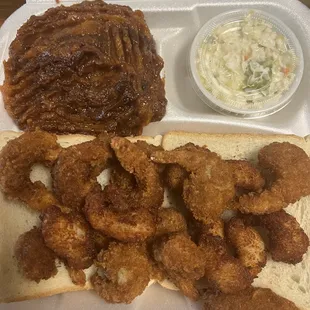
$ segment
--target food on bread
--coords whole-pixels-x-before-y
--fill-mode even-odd
[[[32,229],[26,232],[19,236],[15,246],[15,255],[18,265],[20,271],[24,277],[30,280],[34,281],[38,283],[42,280],[45,280],[56,275],[57,274],[56,261],[56,256],[54,252],[45,245],[41,231],[41,229],[37,227],[33,227]]]
[[[252,227],[246,225],[242,219],[237,217],[233,217],[227,222],[225,226],[226,232],[226,236],[229,243],[236,251],[237,257],[240,261],[249,271],[252,277],[255,278],[266,264],[267,260],[267,256],[265,248],[265,244],[262,238],[256,230]]]
[[[115,239],[125,242],[141,242],[154,234],[156,229],[156,219],[152,213],[147,208],[142,208],[138,205],[127,204],[126,196],[121,196],[123,192],[119,192],[113,185],[107,185],[103,191],[99,190],[94,190],[86,197],[86,201],[84,209],[84,213],[88,221],[93,228]]]
[[[245,216],[245,220],[254,226],[260,226],[267,229],[269,242],[268,245],[268,252],[270,253],[273,260],[290,264],[297,264],[303,260],[303,255],[307,252],[309,245],[309,238],[294,217],[286,212],[285,210],[281,210],[270,214],[266,214],[258,216],[251,215]]]
[[[136,135],[141,134],[143,127],[151,122],[161,120],[165,113],[167,101],[165,97],[164,83],[160,75],[163,65],[163,61],[156,51],[155,42],[140,10],[134,11],[127,6],[111,4],[99,0],[91,2],[87,1],[70,6],[59,6],[48,10],[41,16],[33,15],[19,30],[9,49],[9,59],[4,63],[5,79],[2,90],[6,110],[21,130],[32,130],[37,128],[56,133],[75,133],[96,134],[107,131],[123,136]]]
[[[210,220],[218,218],[226,208],[229,201],[233,199],[235,192],[233,178],[229,165],[224,161],[215,153],[191,145],[186,148],[169,151],[158,151],[153,153],[152,158],[154,162],[165,164],[178,164],[187,170],[189,177],[184,181],[183,188],[183,198],[187,207],[189,208],[195,218],[207,224]]]
[[[97,185],[98,185],[97,178],[102,171],[107,168],[109,161],[112,157],[112,151],[110,147],[110,143],[111,137],[105,134],[101,134],[94,140],[71,146],[62,150],[58,157],[56,162],[52,170],[53,178],[53,190],[60,203],[71,209],[79,210],[84,206],[85,198],[90,191]]]
[[[143,293],[150,280],[151,266],[145,251],[145,247],[139,244],[132,243],[124,244],[112,242],[107,250],[104,250],[99,253],[96,260],[96,265],[99,269],[91,278],[94,289],[99,296],[108,302],[113,303],[130,303],[134,298]]]
[[[57,200],[52,192],[51,193],[41,181],[31,182],[30,175],[32,166],[36,164],[42,164],[49,167],[55,162],[61,149],[57,141],[56,135],[51,134],[44,132],[37,131],[32,132],[26,133],[6,144],[1,151],[0,158],[0,186],[2,191],[11,199],[18,199],[26,204],[31,208],[37,210],[42,210],[52,204],[57,204]]]
[[[253,279],[248,269],[239,260],[232,256],[229,252],[223,236],[223,230],[219,220],[212,225],[212,223],[207,226],[205,226],[201,233],[199,240],[199,247],[204,251],[205,271],[205,278],[207,282],[207,287],[227,294],[231,294],[245,289],[251,285]]]
[[[275,212],[287,207],[290,203],[294,203],[304,196],[310,195],[310,181],[309,177],[310,173],[310,161],[309,157],[303,149],[293,144],[286,142],[280,143],[274,142],[261,149],[258,155],[259,165],[270,173],[274,179],[270,187],[259,194],[251,193],[240,197],[237,208],[242,212],[247,213],[262,214]]]
[[[204,309],[207,310],[298,310],[299,308],[292,302],[287,299],[276,294],[271,290],[267,288],[255,288],[251,287],[235,294],[210,294],[206,295]]]
[[[77,270],[89,268],[92,265],[95,254],[95,246],[92,237],[90,225],[87,222],[82,215],[76,212],[65,213],[61,211],[61,209],[55,206],[51,206],[45,210],[41,216],[42,222],[42,232],[45,244],[57,254],[57,256],[64,260],[68,266]]]
[[[148,171],[154,151],[158,152],[158,148],[149,147],[144,143],[135,143],[137,139],[128,138],[129,142],[116,138],[121,142],[117,155],[113,150],[111,164],[111,178],[109,183],[109,168],[97,178],[102,188],[97,184],[88,195],[100,193],[98,200],[94,199],[90,204],[95,212],[90,212],[101,226],[108,222],[101,219],[96,211],[99,205],[99,211],[108,210],[117,216],[110,223],[115,224],[113,233],[120,234],[124,240],[115,240],[109,231],[97,231],[95,223],[89,230],[94,246],[95,253],[108,253],[111,243],[118,247],[137,245],[137,239],[125,240],[137,227],[132,220],[131,213],[134,209],[141,217],[140,226],[149,223],[142,215],[145,210],[151,215],[152,231],[148,236],[139,240],[139,253],[145,256],[150,267],[148,279],[155,279],[165,286],[176,289],[176,285],[191,298],[199,298],[201,292],[220,295],[219,291],[236,292],[252,285],[272,288],[279,295],[286,296],[303,309],[307,309],[307,274],[308,252],[301,263],[295,265],[276,263],[269,257],[266,265],[258,275],[252,272],[259,262],[256,257],[263,257],[262,244],[256,233],[250,241],[244,239],[246,232],[250,237],[255,227],[244,218],[253,216],[236,214],[237,218],[243,220],[246,226],[232,225],[233,219],[229,222],[232,213],[225,211],[222,219],[218,217],[205,223],[193,218],[189,208],[185,207],[179,190],[168,193],[164,204],[156,207],[154,201],[149,208],[144,199],[140,198],[143,192],[150,193],[149,189],[145,190],[146,186],[157,178],[153,172],[157,172],[161,187],[166,174],[162,173],[170,164],[153,164],[152,173],[148,176],[143,172]],[[180,141],[184,141],[183,145],[191,141],[198,145],[188,145],[182,149],[189,154],[191,149],[194,154],[193,159],[197,160],[197,154],[218,153],[229,166],[228,160],[250,160],[254,165],[246,161],[244,171],[248,171],[248,179],[246,172],[242,177],[245,185],[253,186],[258,194],[272,183],[268,178],[269,174],[263,171],[262,175],[255,169],[258,150],[274,141],[288,140],[309,152],[307,144],[304,139],[287,136],[262,136],[242,135],[225,135],[174,133],[169,133],[164,137],[163,144],[165,149],[180,147]],[[89,279],[96,273],[99,294],[107,298],[118,300],[120,291],[131,298],[145,289],[140,287],[136,290],[129,291],[118,283],[109,281],[107,269],[99,267],[97,274],[94,265],[84,271],[68,266],[64,271],[62,262],[55,276],[41,282],[36,287],[16,270],[17,264],[13,258],[13,266],[5,263],[12,271],[3,274],[0,269],[1,276],[8,280],[7,273],[13,281],[15,289],[0,288],[1,299],[12,300],[25,295],[32,296],[37,292],[40,296],[68,290],[89,289],[92,285]],[[0,225],[0,232],[6,240],[13,240],[13,246],[18,236],[34,226],[40,226],[40,221],[36,222],[39,214],[12,201],[5,201],[0,211],[3,218],[23,218],[30,226],[12,227],[10,236]],[[308,236],[309,232],[305,219],[309,218],[307,206],[308,196],[286,209],[295,216]],[[67,147],[71,144],[93,140],[93,137],[77,136],[58,137],[58,143],[63,147]],[[234,192],[233,201],[238,201],[239,194],[236,180],[231,169]],[[75,214],[76,210],[60,204],[61,213]],[[263,176],[267,183],[262,189],[252,180],[258,180]],[[199,274],[200,267],[196,270],[193,265],[200,266],[199,252],[203,254],[203,272]],[[1,237],[0,241],[9,251],[4,256],[3,262],[10,255],[11,248]],[[161,139],[143,138],[157,145]],[[123,225],[131,225],[129,233],[122,229]],[[243,195],[252,189],[241,188]],[[144,200],[145,209],[137,206]],[[186,172],[184,182],[190,177],[190,173]],[[166,209],[171,203],[175,209]],[[80,214],[84,221],[89,221],[84,215]],[[191,252],[195,257],[190,258],[187,252]],[[173,262],[181,269],[175,270]],[[32,173],[31,180],[38,179]],[[47,180],[50,185],[53,174]],[[230,246],[236,249],[236,254],[231,250]],[[233,232],[227,229],[231,224]],[[175,240],[176,235],[183,238]],[[137,154],[142,158],[142,163],[138,158]],[[226,222],[226,230],[224,231],[224,222]],[[160,255],[165,253],[165,259]],[[255,254],[255,259],[249,254]],[[111,287],[117,287],[115,292]],[[81,207],[82,212],[87,208]],[[119,161],[123,161],[123,168]],[[183,170],[182,166],[175,166]]]
[[[194,300],[198,299],[199,295],[197,288],[195,286],[196,281],[203,277],[204,273],[204,252],[185,234],[173,234],[171,235],[165,236],[159,240],[157,240],[153,246],[153,254],[156,261],[165,272],[170,280],[181,290],[184,295]]]

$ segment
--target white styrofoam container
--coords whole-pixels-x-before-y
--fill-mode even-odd
[[[271,133],[291,133],[303,136],[310,134],[310,10],[297,0],[271,0],[267,1],[245,0],[142,0],[124,0],[110,2],[127,5],[143,11],[147,22],[156,41],[159,53],[163,58],[165,62],[164,74],[166,83],[166,93],[168,101],[167,114],[161,122],[151,124],[144,129],[144,134],[150,135],[161,134],[170,130],[183,130],[201,132],[248,132]],[[191,44],[200,27],[213,17],[223,12],[242,8],[257,9],[271,13],[289,26],[296,35],[302,47],[305,61],[304,75],[301,83],[290,104],[276,114],[258,120],[248,120],[220,115],[209,108],[201,101],[192,88],[187,70],[187,60]],[[157,284],[153,284],[130,305],[110,305],[105,303],[92,292],[73,292],[36,300],[0,305],[0,310],[29,310],[43,309],[47,310],[62,309],[70,310],[77,309],[138,309],[172,309],[198,309],[202,306],[189,300],[176,291],[169,291],[162,288]],[[0,30],[0,85],[4,78],[2,61],[8,58],[8,47],[14,38],[19,27],[33,14],[41,14],[47,9],[58,4],[54,0],[27,0],[25,5],[19,9],[8,18]],[[4,110],[2,98],[0,94],[0,130],[19,130]],[[60,0],[61,4],[70,5],[79,1]]]

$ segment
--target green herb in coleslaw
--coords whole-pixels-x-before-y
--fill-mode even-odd
[[[280,33],[275,30],[267,21],[256,18],[250,13],[242,20],[225,24],[220,26],[213,31],[212,35],[206,38],[199,49],[198,54],[197,68],[202,82],[207,90],[216,97],[228,103],[238,102],[239,108],[241,103],[246,107],[250,105],[262,105],[270,99],[280,96],[292,83],[295,76],[294,72],[296,67],[296,57],[293,51],[289,47],[287,43],[287,39]]]

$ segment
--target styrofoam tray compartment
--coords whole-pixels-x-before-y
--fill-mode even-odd
[[[230,132],[291,133],[304,136],[310,133],[310,89],[309,85],[310,75],[310,11],[297,0],[280,1],[276,0],[265,1],[227,0],[155,0],[125,1],[109,1],[109,2],[127,5],[143,11],[147,22],[156,41],[159,53],[165,61],[164,75],[166,83],[166,95],[168,100],[167,113],[163,120],[157,123],[152,123],[144,129],[144,134],[151,135],[161,134],[170,130],[179,130],[215,132]],[[278,113],[258,120],[248,120],[221,115],[208,108],[200,99],[192,88],[189,75],[187,71],[187,60],[191,44],[196,34],[202,25],[211,18],[223,12],[240,8],[259,9],[270,13],[279,18],[291,28],[299,40],[302,47],[305,61],[305,66],[303,79],[291,103]],[[92,292],[73,292],[36,300],[0,305],[0,310],[67,309],[113,309],[117,310],[128,309],[176,309],[180,310],[202,308],[198,304],[192,302],[177,292],[163,289],[157,283],[150,287],[130,305],[108,305]],[[27,3],[8,18],[0,30],[0,85],[4,78],[2,61],[8,58],[8,48],[11,42],[15,37],[17,29],[33,14],[42,14],[46,9],[57,5],[55,0],[27,0]],[[2,97],[0,95],[0,130],[18,130],[4,109]],[[70,5],[80,1],[61,1],[61,4]]]

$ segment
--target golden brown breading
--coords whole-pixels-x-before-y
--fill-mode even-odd
[[[81,214],[72,212],[70,213],[63,213],[58,207],[54,206],[45,210],[41,217],[42,221],[42,232],[44,240],[47,246],[55,252],[59,257],[63,259],[68,266],[78,270],[88,268],[93,262],[96,253],[94,243],[92,238],[90,226]]]
[[[267,229],[269,233],[268,235],[269,239],[269,245],[268,250],[271,255],[273,260],[287,263],[296,264],[302,261],[304,253],[305,254],[309,246],[309,239],[294,217],[287,213],[283,210],[277,212],[269,214],[258,216],[253,216],[255,224],[257,224]]]
[[[186,205],[193,214],[195,218],[207,224],[210,220],[218,218],[226,208],[228,202],[235,196],[235,191],[232,173],[229,165],[216,154],[207,150],[191,145],[188,149],[182,149],[170,151],[156,152],[152,155],[152,159],[156,162],[160,163],[175,164],[179,164],[190,173],[189,177],[184,181],[183,190],[183,198]]]
[[[86,276],[83,270],[79,270],[72,268],[68,266],[66,266],[66,268],[71,279],[74,284],[80,286],[85,286],[86,282]]]
[[[22,273],[27,279],[35,281],[38,283],[43,279],[45,280],[56,275],[57,274],[57,270],[55,261],[56,257],[55,253],[46,246],[43,239],[41,231],[38,227],[33,227],[30,231],[26,232],[19,237],[16,243],[15,248],[15,257],[16,257],[19,269]]]
[[[259,160],[259,164],[264,170],[269,170],[269,174],[273,174],[274,181],[269,189],[264,190],[261,194],[250,193],[239,198],[238,208],[242,213],[263,214],[270,213],[278,211],[295,202],[304,196],[310,195],[310,160],[307,154],[302,149],[295,145],[286,142],[284,143],[280,143],[274,142],[260,150],[258,158]]]
[[[134,175],[138,185],[135,191],[132,191],[127,199],[139,207],[152,210],[157,209],[162,205],[164,197],[164,189],[162,184],[157,166],[151,162],[146,153],[133,143],[129,142],[126,138],[117,137],[112,139],[111,146],[115,153],[117,158],[124,169]]]
[[[112,157],[112,152],[109,145],[110,141],[110,136],[106,135],[100,135],[94,140],[71,146],[65,149],[61,152],[52,172],[53,180],[53,189],[59,201],[67,207],[74,209],[79,209],[84,205],[85,197],[97,184],[97,177],[107,166],[109,161]]]
[[[183,188],[183,185],[185,180],[188,176],[189,175],[187,171],[179,165],[177,164],[170,164],[172,165],[168,165],[165,169],[164,175],[164,179],[165,183],[169,189],[179,192],[182,192]]]
[[[106,250],[108,248],[109,244],[113,239],[110,237],[106,235],[101,232],[94,229],[92,231],[92,236],[95,246],[97,254],[103,249],[104,250]]]
[[[237,253],[237,257],[244,266],[248,269],[250,273],[253,278],[257,277],[258,274],[266,264],[267,258],[264,241],[255,229],[249,226],[245,225],[242,219],[234,217],[227,222],[225,226],[226,230],[226,237],[231,245],[234,247]]]
[[[228,294],[240,291],[251,285],[252,278],[246,267],[241,264],[239,260],[230,255],[223,238],[223,229],[220,223],[214,223],[214,225],[205,226],[201,234],[199,241],[199,247],[204,251],[205,269],[205,277],[211,289],[220,291]]]
[[[249,162],[245,160],[227,160],[231,168],[235,181],[235,186],[239,188],[251,191],[257,192],[263,188],[265,184],[265,181],[259,170],[256,168]]]
[[[204,257],[203,252],[186,234],[172,234],[174,235],[167,236],[156,242],[153,246],[153,254],[160,267],[167,273],[169,279],[182,291],[184,295],[194,300],[198,299],[199,295],[198,291],[195,287],[195,281],[200,279],[204,274]]]
[[[151,267],[145,252],[145,248],[138,244],[124,244],[112,242],[106,251],[101,251],[97,257],[97,266],[99,267],[99,271],[91,277],[91,281],[97,294],[106,301],[110,303],[130,303],[134,298],[143,293],[149,282],[150,278],[150,273]]]
[[[235,294],[217,294],[207,295],[205,298],[205,304],[204,309],[207,310],[298,310],[298,307],[292,302],[282,297],[277,295],[271,290],[267,288],[255,288],[251,287],[239,292]]]
[[[146,208],[137,207],[137,204],[129,205],[125,198],[128,196],[122,197],[122,192],[115,188],[115,195],[112,195],[112,185],[107,185],[103,191],[97,190],[93,191],[86,197],[86,201],[84,211],[87,219],[93,228],[115,239],[126,242],[137,242],[142,241],[153,235],[155,233],[156,225],[156,217]]]
[[[181,232],[185,232],[187,230],[187,226],[186,221],[182,214],[180,212],[173,208],[162,208],[158,210],[158,211],[156,227],[156,231],[155,236],[159,236],[171,233]]]
[[[31,169],[33,165],[39,163],[49,167],[54,163],[57,158],[61,148],[57,142],[57,137],[55,135],[39,131],[33,132],[26,132],[19,137],[8,142],[1,151],[0,156],[0,183],[1,189],[9,198],[18,199],[24,202],[33,209],[38,210],[42,210],[49,206],[57,203],[57,201],[53,194],[49,191],[41,181],[32,182],[30,178]]]

